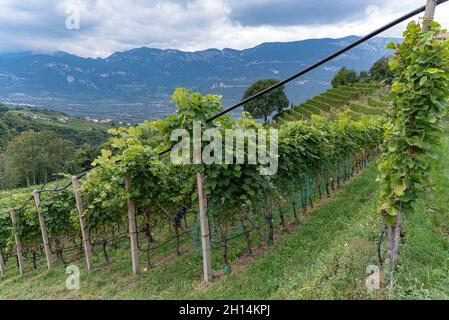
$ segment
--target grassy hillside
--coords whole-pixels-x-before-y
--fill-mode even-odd
[[[40,268],[32,272],[29,260],[27,264],[27,273],[22,279],[17,273],[14,261],[7,261],[8,275],[0,280],[0,298],[67,299],[77,298],[86,299],[100,298],[121,299],[173,299],[190,298],[213,299],[231,298],[264,299],[366,299],[376,298],[389,299],[449,298],[449,250],[447,222],[449,218],[447,192],[449,188],[449,172],[445,165],[449,160],[449,136],[441,147],[440,158],[434,165],[435,188],[433,194],[415,215],[405,218],[405,242],[401,248],[401,258],[396,275],[396,288],[392,293],[382,289],[369,294],[365,287],[367,265],[378,265],[376,248],[381,220],[376,209],[378,183],[374,181],[377,174],[376,166],[372,164],[330,199],[323,202],[306,216],[301,216],[301,226],[289,225],[288,234],[277,229],[274,246],[262,250],[263,245],[259,241],[253,257],[246,257],[244,241],[239,238],[233,240],[230,253],[234,271],[229,275],[221,273],[220,250],[215,247],[213,260],[216,278],[212,284],[204,285],[201,281],[201,252],[188,250],[189,237],[184,238],[183,254],[177,258],[174,253],[174,245],[163,246],[150,253],[155,267],[136,276],[132,276],[127,241],[119,241],[117,248],[111,251],[112,264],[103,266],[99,247],[95,248],[96,269],[91,275],[85,272],[83,262],[73,262],[81,267],[81,291],[69,291],[65,289],[66,273],[61,263],[51,272],[45,270],[43,260],[39,261]]]
[[[113,127],[111,123],[96,123],[82,119],[71,117],[59,112],[47,110],[41,110],[26,108],[6,108],[0,104],[0,150],[6,147],[8,142],[13,138],[22,132],[31,130],[34,131],[42,131],[47,130],[55,132],[58,135],[71,141],[77,145],[88,143],[92,145],[98,145],[107,139],[107,130]]]

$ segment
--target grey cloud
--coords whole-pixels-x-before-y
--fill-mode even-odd
[[[381,6],[387,0],[321,0],[311,1],[299,0],[295,1],[289,0],[256,0],[254,1],[232,1],[233,7],[230,17],[235,21],[243,25],[248,26],[270,25],[279,26],[319,24],[330,24],[352,19],[357,19],[365,15],[366,8],[371,5]]]
[[[373,27],[383,24],[398,16],[422,4],[423,0],[292,0],[20,0],[0,0],[0,52],[29,51],[66,51],[85,56],[106,56],[115,52],[142,46],[188,50],[200,50],[213,47],[220,48],[229,47],[239,49],[255,46],[263,42],[278,41],[292,41],[315,37],[339,37],[355,34],[359,35],[371,31]],[[81,29],[73,31],[65,29],[67,5],[80,3],[81,11]],[[439,10],[437,16],[447,17],[449,10],[449,4]],[[378,6],[379,11],[366,14],[366,8],[371,5]],[[396,36],[401,34],[401,27],[391,34]]]

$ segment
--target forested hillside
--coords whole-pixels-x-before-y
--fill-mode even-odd
[[[51,110],[39,110],[27,108],[10,108],[0,105],[0,188],[12,188],[46,182],[56,177],[52,176],[61,172],[77,173],[90,167],[90,163],[99,153],[100,147],[108,138],[107,130],[114,127],[112,123],[96,123],[71,117]]]
[[[0,104],[0,150],[3,150],[11,139],[23,132],[30,131],[51,131],[55,133],[59,136],[72,142],[77,146],[87,143],[94,145],[99,145],[107,139],[107,130],[113,127],[111,124],[99,124],[71,117],[59,112],[48,110],[41,110],[25,108],[10,108]]]

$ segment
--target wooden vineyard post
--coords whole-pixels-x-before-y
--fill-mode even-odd
[[[74,190],[75,197],[78,214],[82,236],[83,245],[85,254],[86,261],[88,272],[92,272],[93,268],[92,251],[91,246],[87,232],[85,219],[83,218],[84,211],[80,188],[77,176],[72,176],[72,183]]]
[[[401,220],[401,214],[398,214],[395,218],[395,222],[393,226],[388,227],[386,231],[387,233],[387,256],[393,268],[398,256],[398,248],[400,239],[401,225],[402,221]]]
[[[5,263],[2,250],[0,247],[0,276],[6,275],[5,274]]]
[[[199,214],[200,218],[201,238],[202,246],[203,264],[204,282],[210,282],[212,279],[211,256],[210,237],[208,218],[206,213],[207,207],[206,199],[203,188],[204,182],[204,172],[198,172],[197,175],[198,195],[199,199]]]
[[[129,230],[131,247],[132,269],[134,274],[139,274],[139,259],[138,255],[137,234],[135,206],[134,201],[132,197],[128,197],[128,212]],[[132,182],[130,177],[125,177],[125,186],[127,191],[130,191],[131,189]]]
[[[41,214],[40,209],[40,196],[38,191],[34,191],[33,194],[34,199],[37,212],[42,236],[45,254],[46,255],[47,265],[48,269],[51,270],[52,266],[51,253],[49,241],[44,216]]]
[[[197,181],[199,205],[199,214],[200,222],[201,238],[203,262],[203,271],[204,281],[207,283],[212,281],[211,252],[211,247],[210,240],[211,238],[209,224],[207,214],[207,201],[206,197],[204,193],[204,183],[205,177],[204,172],[197,172]],[[193,134],[193,157],[194,155],[193,163],[197,165],[202,164],[201,151],[201,125],[198,125],[198,123],[194,123]]]
[[[20,275],[23,275],[24,273],[24,263],[23,258],[22,247],[20,239],[16,232],[14,232],[14,235],[16,247],[17,257],[19,268]],[[16,224],[17,219],[16,212],[14,209],[10,214],[13,226],[17,225]]]
[[[425,14],[424,16],[423,29],[428,31],[429,29],[430,31],[430,22],[434,20],[435,10],[438,3],[438,1],[436,0],[427,0]]]

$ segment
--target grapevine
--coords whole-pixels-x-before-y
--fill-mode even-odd
[[[430,31],[423,30],[421,25],[413,21],[408,24],[403,43],[399,44],[390,43],[388,47],[395,50],[395,55],[390,58],[389,65],[396,75],[391,88],[393,106],[391,117],[386,125],[385,140],[382,149],[383,153],[379,166],[379,179],[382,183],[381,196],[382,201],[381,208],[385,223],[389,227],[387,234],[388,241],[387,248],[389,260],[394,264],[397,254],[402,215],[406,216],[415,209],[419,199],[424,199],[431,185],[430,175],[432,159],[436,159],[435,146],[439,143],[443,126],[442,120],[447,111],[449,91],[449,40],[436,39],[438,35],[444,31],[437,22],[430,22]]]

